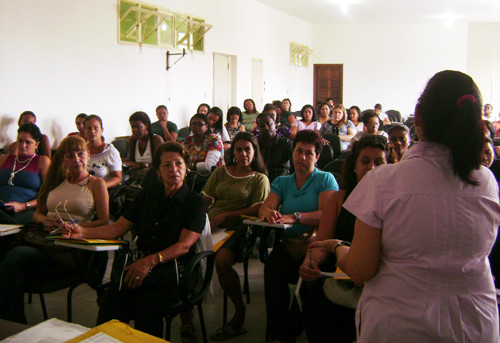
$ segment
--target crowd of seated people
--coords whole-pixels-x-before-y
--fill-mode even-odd
[[[320,103],[317,118],[314,107],[306,104],[297,116],[291,110],[291,100],[287,98],[265,105],[261,113],[257,112],[252,98],[244,101],[244,113],[236,106],[229,108],[225,118],[222,109],[201,103],[189,122],[190,135],[180,144],[176,142],[179,130],[176,124],[169,120],[167,106],[161,105],[156,108],[157,121],[153,124],[145,112],[135,112],[129,118],[132,134],[128,139],[128,158],[122,161],[116,148],[104,140],[102,119],[96,115],[79,114],[75,121],[78,130],[62,141],[51,163],[49,139],[35,127],[36,116],[31,112],[23,112],[19,119],[18,139],[10,148],[10,153],[0,157],[0,199],[5,203],[0,210],[0,222],[26,224],[33,221],[53,230],[64,225],[66,237],[115,238],[130,230],[139,236],[140,247],[151,253],[128,269],[126,294],[109,288],[98,298],[100,323],[112,318],[118,318],[126,322],[133,319],[137,328],[159,336],[163,335],[159,306],[178,299],[178,290],[173,283],[172,259],[179,257],[188,258],[208,216],[212,230],[220,228],[236,231],[216,254],[216,269],[221,287],[234,305],[234,316],[211,335],[212,340],[225,340],[245,333],[245,311],[238,274],[232,266],[241,260],[241,254],[248,246],[246,227],[241,226],[241,215],[258,216],[261,220],[293,225],[282,234],[267,260],[264,269],[265,295],[268,331],[274,342],[293,342],[305,326],[309,342],[322,342],[325,336],[348,342],[355,340],[354,310],[331,303],[322,292],[320,268],[330,254],[325,250],[314,249],[306,256],[311,239],[318,241],[333,239],[352,242],[356,217],[342,206],[351,192],[371,169],[385,163],[395,164],[404,161],[410,146],[410,128],[398,122],[380,130],[380,122],[387,124],[388,118],[377,103],[374,110],[361,111],[358,106],[350,106],[348,113],[343,104]],[[26,322],[21,299],[25,276],[34,272],[28,265],[32,264],[37,272],[57,276],[72,272],[80,261],[77,255],[69,265],[54,264],[45,250],[17,243],[7,251],[1,244],[0,288],[0,318]],[[122,186],[122,163],[131,170],[133,179],[139,184],[151,167],[164,187],[142,191],[116,222],[109,224],[109,197],[106,188]],[[324,135],[338,135],[344,151],[339,160],[343,162],[340,189],[333,174],[317,169],[316,164],[325,143]],[[175,237],[169,235],[168,244],[160,246],[148,238],[154,220],[177,227]],[[296,302],[290,303],[289,283],[296,283],[300,274],[304,280],[304,313],[300,313]],[[496,155],[493,140],[485,138],[481,154],[484,167],[491,167]],[[186,178],[190,171],[203,173],[206,177],[200,197]],[[189,210],[183,219],[167,220],[167,215],[149,212],[161,208],[167,213]],[[158,284],[148,284],[149,273],[167,273]],[[6,281],[6,273],[11,273],[15,265],[24,266],[12,280]],[[194,327],[180,336],[186,341],[193,339]],[[172,289],[171,297],[163,298],[163,288]],[[486,119],[491,119],[490,106],[483,111]],[[191,320],[182,319],[181,332]],[[49,158],[40,155],[48,150]],[[192,203],[185,203],[188,196]]]

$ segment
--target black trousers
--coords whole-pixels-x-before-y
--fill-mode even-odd
[[[116,319],[126,323],[134,319],[135,329],[139,330],[158,337],[163,337],[163,318],[165,315],[168,307],[180,300],[180,293],[177,284],[177,276],[174,263],[169,263],[160,267],[167,269],[164,274],[167,276],[157,283],[153,285],[142,286],[136,289],[123,289],[119,291],[114,287],[110,287],[98,294],[98,300],[99,310],[98,314],[97,325],[104,323],[112,319]]]
[[[334,304],[325,296],[323,289],[323,280],[321,279],[314,282],[303,282],[300,293],[302,301],[303,309],[304,326],[309,342],[312,343],[332,342],[339,343],[351,343],[356,340],[355,315],[355,310]]]
[[[285,342],[294,342],[303,330],[302,320],[302,316],[295,300],[290,309],[290,298],[289,283],[296,284],[298,280],[298,274],[303,258],[297,261],[293,261],[289,254],[283,249],[282,245],[278,245],[272,251],[267,260],[264,268],[265,288],[265,295],[268,325],[272,340],[279,340]]]

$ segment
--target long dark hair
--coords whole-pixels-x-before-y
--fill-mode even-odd
[[[302,121],[304,121],[304,113],[307,108],[310,108],[312,111],[312,116],[311,120],[312,122],[315,121],[315,110],[313,106],[309,104],[307,104],[303,106],[301,110]]]
[[[256,171],[263,174],[268,175],[267,170],[262,157],[259,146],[255,138],[251,133],[247,132],[239,132],[234,138],[231,144],[230,153],[229,151],[230,160],[225,165],[231,166],[235,166],[236,162],[234,158],[234,148],[236,144],[239,140],[244,140],[249,142],[252,144],[254,151],[254,157],[251,163],[251,167],[253,171]]]
[[[418,101],[416,108],[416,112],[420,118],[424,140],[441,144],[449,148],[451,152],[451,156],[454,173],[459,176],[461,180],[472,185],[479,185],[472,175],[473,170],[481,168],[481,152],[484,139],[483,124],[481,119],[482,99],[479,89],[471,77],[461,72],[446,70],[436,74],[430,79]]]
[[[369,147],[379,149],[385,152],[387,140],[383,136],[377,135],[368,135],[363,137],[358,141],[354,143],[351,151],[349,155],[347,156],[342,168],[342,177],[341,188],[345,190],[348,196],[356,186],[358,182],[356,173],[354,172],[355,168],[356,162],[362,150]]]
[[[215,124],[210,128],[212,128],[214,132],[222,132],[223,124],[223,111],[218,107],[213,107],[208,111],[207,116],[208,118],[208,114],[212,113],[218,117],[219,118]]]

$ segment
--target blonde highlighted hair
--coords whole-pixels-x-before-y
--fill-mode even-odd
[[[342,110],[343,115],[342,118],[337,125],[337,127],[341,127],[345,125],[347,122],[348,118],[346,108],[341,104],[335,104],[331,113],[333,116],[333,111],[338,108]]]
[[[52,158],[46,177],[40,189],[38,197],[38,203],[46,203],[49,192],[58,186],[67,176],[67,171],[63,162],[64,154],[69,152],[88,151],[86,143],[84,139],[77,135],[73,135],[65,138],[61,142]]]

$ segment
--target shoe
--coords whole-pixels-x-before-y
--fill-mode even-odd
[[[216,333],[210,336],[210,339],[217,341],[221,341],[230,339],[237,336],[242,335],[247,333],[247,330],[243,327],[238,330],[233,329],[229,324],[224,324],[221,328],[217,329]]]
[[[195,328],[193,324],[191,323],[187,323],[185,324],[181,324],[180,330],[180,334],[181,340],[184,343],[195,343],[197,342],[197,338],[195,332]]]

